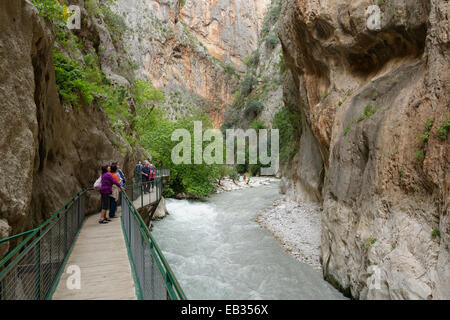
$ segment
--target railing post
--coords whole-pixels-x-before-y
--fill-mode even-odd
[[[81,197],[82,196],[78,197],[77,215],[78,220],[77,229],[77,231],[80,225],[81,215]]]
[[[129,203],[127,203],[127,211],[128,227],[129,230],[128,235],[128,240],[131,246],[131,215]]]
[[[142,234],[140,234],[141,244],[142,251],[141,254],[141,269],[142,275],[141,273],[142,282],[141,289],[145,287],[145,255],[144,240]]]
[[[67,253],[68,247],[67,242],[68,244],[68,238],[67,240],[68,234],[67,215],[67,205],[64,210],[64,220],[65,224],[64,231],[64,240],[65,238],[64,245],[64,255],[63,260]]]
[[[170,288],[168,287],[171,286],[171,282],[170,279],[169,274],[166,270],[165,275],[166,288]],[[170,295],[170,291],[166,289],[166,291],[169,298],[170,296],[170,300],[174,300],[172,296]]]
[[[134,191],[133,193],[134,187],[134,183],[132,180],[131,187],[131,198],[130,196],[132,202],[133,200],[134,202]]]
[[[0,284],[1,288],[0,300],[5,300],[5,289],[4,284],[4,280],[3,278]]]
[[[158,201],[158,189],[159,191],[158,179],[159,178],[155,177],[155,202]]]
[[[140,187],[141,195],[141,209],[144,205],[143,204],[143,195],[144,197],[143,188],[143,183],[140,184],[141,188]]]
[[[157,194],[158,198],[158,200],[157,198],[158,202],[161,197],[161,192],[162,182],[161,178],[162,180],[161,176],[158,180],[158,185],[157,189],[158,195]]]
[[[49,256],[50,270],[50,274],[53,280],[54,274],[53,261],[52,257],[53,251],[53,229],[54,225],[53,224],[52,230],[49,231],[49,239],[50,237],[49,246]]]
[[[41,282],[40,284],[41,278],[41,272],[40,263],[41,265],[40,256],[40,240],[39,240],[36,245],[36,250],[35,255],[36,253],[35,264],[35,294],[36,300],[40,300],[41,295],[40,294]],[[40,235],[40,230],[37,234],[38,238]]]

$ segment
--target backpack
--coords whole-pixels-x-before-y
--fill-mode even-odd
[[[101,176],[95,181],[94,185],[94,189],[99,190],[101,189],[102,185],[101,179],[102,180]]]

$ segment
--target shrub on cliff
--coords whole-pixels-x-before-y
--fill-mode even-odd
[[[241,83],[240,90],[240,94],[238,99],[241,99],[247,97],[252,91],[256,81],[255,77],[251,74],[247,74]]]
[[[67,5],[66,5],[65,1],[51,0],[32,0],[33,5],[36,7],[39,13],[43,18],[56,24],[60,24],[65,23],[70,16]]]
[[[255,50],[251,55],[246,58],[245,57],[244,63],[250,68],[256,68],[258,65],[260,61],[260,54],[258,50]]]
[[[56,83],[58,92],[60,95],[63,103],[70,104],[77,106],[80,106],[80,97],[83,101],[83,102],[88,104],[92,102],[94,98],[94,94],[98,92],[98,85],[96,82],[100,76],[91,70],[88,73],[86,68],[82,66],[77,62],[70,59],[57,49],[55,48],[53,53],[54,55],[54,62]],[[89,79],[89,77],[97,79]]]
[[[244,113],[246,117],[252,117],[254,118],[259,115],[262,111],[264,107],[264,106],[260,101],[255,99],[251,99],[247,105],[246,109],[245,109]]]
[[[279,130],[279,138],[280,144],[279,148],[280,160],[281,163],[285,163],[291,160],[298,150],[298,143],[293,143],[294,135],[296,128],[301,128],[301,119],[299,114],[295,114],[291,112],[284,106],[276,113],[273,119],[273,128]],[[295,147],[291,148],[293,144]]]
[[[450,117],[444,116],[444,120],[440,125],[438,129],[440,139],[442,140],[446,140],[448,136],[448,132],[450,128]]]
[[[102,13],[104,17],[105,24],[110,33],[110,34],[115,45],[117,45],[121,42],[123,38],[123,34],[129,29],[124,19],[121,15],[114,13],[108,5],[102,5],[100,8]],[[96,1],[92,0],[90,1]]]
[[[271,49],[274,49],[280,42],[279,38],[273,33],[271,33],[265,37],[265,42],[267,47]]]

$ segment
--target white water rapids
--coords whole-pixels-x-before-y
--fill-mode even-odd
[[[273,236],[254,221],[259,210],[266,208],[279,198],[278,183],[274,182],[269,185],[214,195],[205,201],[167,200],[167,207],[170,215],[163,220],[154,223],[152,232],[172,268],[188,299],[338,299],[344,299],[342,295],[323,279],[322,274],[308,265],[298,262],[285,251]]]

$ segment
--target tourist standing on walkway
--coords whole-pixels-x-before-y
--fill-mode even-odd
[[[145,165],[142,170],[142,180],[144,189],[144,193],[147,194],[149,191],[150,183],[149,185],[150,177],[150,166],[149,162],[146,162]]]
[[[140,160],[139,162],[136,166],[136,176],[139,180],[142,176],[142,172],[143,166]]]
[[[120,188],[115,185],[112,185],[112,192],[110,202],[110,206],[109,217],[112,218],[117,218],[116,214],[119,198]],[[121,185],[119,175],[117,174],[118,168],[116,165],[112,165],[111,168],[111,174],[116,182],[118,182],[120,186]]]
[[[150,170],[149,175],[149,179],[151,182],[151,186],[153,190],[154,187],[154,180],[156,171],[154,167],[153,168],[153,164],[150,164],[150,166],[149,170]]]
[[[110,172],[111,170],[110,166],[106,165],[101,167],[101,171],[102,169],[101,184],[102,184],[100,189],[101,197],[101,209],[102,209],[100,218],[99,223],[102,224],[109,223],[107,222],[112,221],[106,217],[107,212],[110,208],[110,196],[112,193],[112,186],[115,185],[123,190],[124,190],[116,180],[115,180]]]
[[[126,186],[126,180],[125,176],[123,172],[120,168],[119,162],[113,162],[112,165],[115,166],[113,165],[117,166],[117,174],[119,178],[121,186],[124,187]]]

